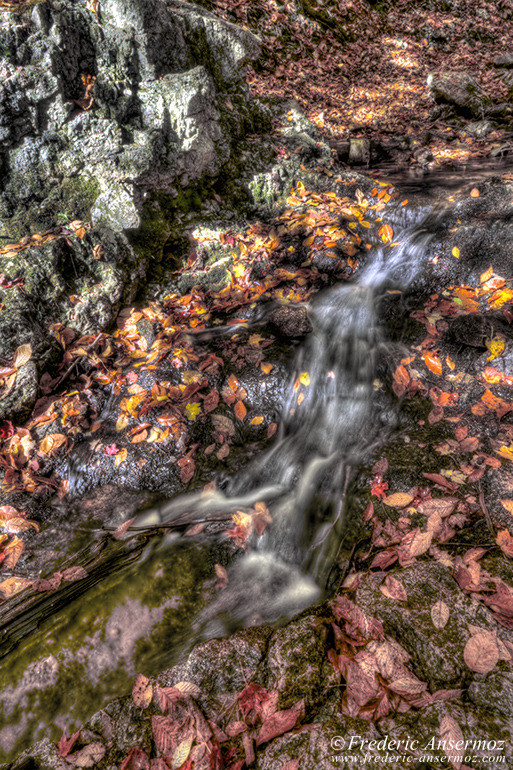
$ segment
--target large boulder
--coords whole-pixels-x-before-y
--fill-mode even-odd
[[[448,104],[458,112],[466,116],[472,116],[476,118],[483,118],[488,103],[480,86],[475,79],[465,72],[455,71],[447,71],[439,73],[429,73],[427,83],[436,102],[444,104]]]
[[[230,156],[231,142],[255,115],[244,80],[244,66],[259,54],[259,40],[251,33],[226,22],[200,8],[178,0],[105,0],[96,14],[85,0],[49,0],[17,15],[9,11],[0,18],[0,138],[2,145],[0,152],[0,224],[2,235],[15,240],[27,233],[53,227],[58,217],[88,219],[92,210],[95,223],[133,230],[140,226],[142,205],[149,192],[166,190],[173,181],[184,184],[205,176],[215,176]]]

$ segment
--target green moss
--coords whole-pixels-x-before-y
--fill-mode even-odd
[[[99,183],[95,178],[74,177],[64,179],[60,185],[56,185],[48,196],[41,201],[38,207],[32,207],[20,206],[15,212],[9,222],[3,223],[2,230],[14,243],[26,235],[41,232],[74,219],[89,221],[92,206],[100,193]],[[40,188],[34,194],[41,193]]]

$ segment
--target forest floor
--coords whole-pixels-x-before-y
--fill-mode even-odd
[[[428,148],[436,164],[464,162],[485,157],[504,140],[508,133],[508,125],[500,125],[482,140],[465,133],[462,116],[439,117],[427,82],[428,74],[450,70],[469,73],[477,80],[485,97],[497,104],[507,101],[509,87],[502,73],[494,67],[494,60],[510,50],[513,20],[507,1],[462,0],[452,3],[413,3],[409,1],[370,4],[364,0],[345,0],[339,3],[295,4],[291,1],[259,0],[250,4],[233,0],[206,0],[202,3],[226,19],[247,27],[262,37],[264,54],[249,80],[253,95],[267,99],[296,99],[307,116],[325,137],[347,139],[354,135],[379,140],[408,136],[415,145]],[[294,6],[310,6],[316,18],[295,15]]]

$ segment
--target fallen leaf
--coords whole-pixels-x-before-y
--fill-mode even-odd
[[[0,583],[0,592],[6,600],[11,597],[32,585],[33,581],[22,577],[10,577]]]
[[[411,503],[414,499],[412,495],[407,493],[393,493],[383,499],[383,503],[389,506],[394,507],[401,508],[405,507]]]
[[[381,592],[386,596],[397,601],[407,601],[407,593],[402,583],[391,575],[388,575],[384,583],[380,588]]]
[[[234,411],[237,417],[240,421],[243,421],[247,413],[247,409],[242,401],[237,401],[237,402],[234,407]]]
[[[496,542],[504,554],[512,558],[513,558],[513,538],[507,529],[503,529],[497,533]]]
[[[431,611],[431,617],[433,624],[435,628],[440,629],[444,628],[447,623],[449,618],[450,612],[449,608],[447,604],[441,600],[439,600],[432,606]]]
[[[470,669],[478,673],[485,674],[493,670],[499,661],[499,651],[497,643],[490,635],[481,632],[470,637],[465,646],[463,654],[465,662]]]
[[[440,722],[440,737],[444,746],[453,747],[459,744],[463,745],[464,736],[462,731],[455,719],[447,715],[445,715]],[[450,747],[445,752],[449,760],[455,769],[458,770],[462,765],[462,757],[458,755],[450,753]],[[458,754],[462,754],[461,750]]]
[[[75,566],[77,567],[72,567],[62,570],[62,576],[63,580],[70,582],[74,582],[86,578],[88,575],[87,571],[81,566]]]
[[[136,677],[132,692],[132,698],[136,706],[143,709],[147,708],[151,703],[153,696],[153,686],[148,678],[141,674]]]
[[[30,343],[22,345],[18,347],[15,353],[13,362],[13,366],[17,369],[19,368],[29,361],[32,356],[32,347]]]
[[[428,369],[433,373],[437,375],[442,375],[442,364],[441,360],[439,356],[436,352],[429,351],[422,354],[422,357]]]
[[[73,753],[66,758],[66,761],[78,767],[88,768],[89,767],[93,767],[102,759],[106,752],[105,746],[99,742],[94,742]]]

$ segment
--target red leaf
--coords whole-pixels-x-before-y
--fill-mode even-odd
[[[77,740],[80,734],[80,729],[71,735],[69,739],[63,734],[58,744],[58,755],[64,758],[69,754]]]
[[[305,713],[304,701],[302,699],[290,709],[276,712],[264,721],[261,728],[256,737],[256,744],[260,745],[269,741],[293,729]]]
[[[146,753],[140,747],[134,746],[121,764],[120,770],[150,770],[150,761]]]

